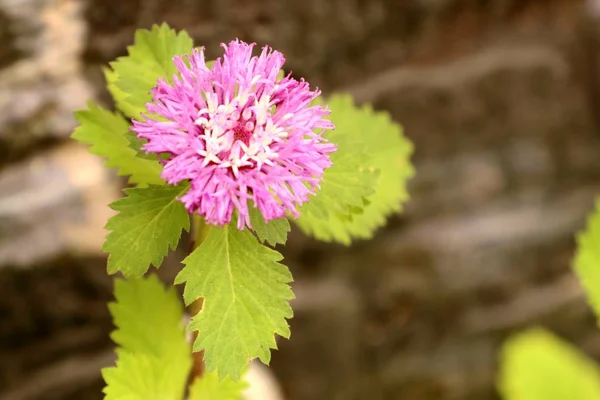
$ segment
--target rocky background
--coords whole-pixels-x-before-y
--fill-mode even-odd
[[[289,69],[320,86],[327,93],[347,89],[359,100],[389,111],[415,145],[416,177],[410,182],[411,201],[402,217],[394,217],[372,242],[360,242],[350,248],[319,244],[294,231],[284,254],[296,280],[292,337],[273,355],[272,368],[288,400],[435,400],[497,400],[494,385],[499,345],[511,333],[532,324],[544,324],[600,359],[600,334],[570,268],[575,237],[600,190],[600,166],[599,3],[573,0],[159,0],[0,0],[0,400],[101,399],[100,367],[112,364],[111,323],[105,303],[111,299],[112,280],[105,273],[105,257],[99,252],[110,201],[117,197],[124,184],[95,157],[67,139],[75,124],[71,111],[85,106],[86,99],[95,98],[109,104],[99,67],[125,52],[135,29],[164,21],[189,33],[215,55],[220,42],[236,37],[271,45],[287,54]],[[160,270],[165,280],[172,279],[183,253],[175,252]]]

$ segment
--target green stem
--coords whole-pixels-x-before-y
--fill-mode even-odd
[[[205,241],[212,227],[211,225],[205,223],[202,217],[196,214],[192,215],[192,236],[191,251],[193,251]],[[196,378],[202,376],[204,370],[203,351],[192,353],[193,363],[190,380],[192,381]],[[199,298],[191,304],[188,308],[190,315],[195,316],[201,311],[203,303],[203,298]],[[196,330],[193,335],[193,341],[195,342],[198,333]]]

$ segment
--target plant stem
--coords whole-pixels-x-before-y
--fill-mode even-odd
[[[203,218],[196,214],[192,215],[192,235],[191,252],[193,251],[204,242],[211,229],[211,225],[206,224],[203,219]],[[192,381],[197,377],[201,377],[204,371],[203,351],[192,353],[193,363],[190,379]],[[192,303],[187,309],[192,317],[196,315],[201,311],[203,303],[203,298],[199,298]],[[193,343],[196,339],[199,331],[193,331]]]

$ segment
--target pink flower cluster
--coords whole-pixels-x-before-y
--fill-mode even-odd
[[[324,170],[331,165],[329,154],[337,148],[322,137],[323,131],[335,128],[326,117],[330,111],[320,105],[309,104],[321,93],[317,90],[311,91],[308,83],[289,76],[276,80],[285,60],[282,54],[265,46],[259,56],[252,56],[253,45],[237,40],[222,46],[225,50],[224,56],[217,59],[210,69],[206,65],[203,50],[194,50],[193,54],[175,57],[174,62],[179,73],[174,76],[172,85],[161,78],[152,92],[153,101],[146,105],[148,113],[141,122],[134,119],[132,129],[138,137],[148,139],[142,150],[160,155],[165,165],[161,176],[171,185],[188,179],[191,184],[190,190],[180,198],[190,213],[197,212],[210,224],[223,225],[230,223],[233,212],[237,210],[237,228],[251,227],[248,207],[256,206],[267,222],[288,215],[298,217],[298,208],[319,186]]]

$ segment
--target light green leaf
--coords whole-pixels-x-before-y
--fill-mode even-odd
[[[107,400],[182,400],[189,371],[192,364],[190,345],[186,342],[185,329],[182,322],[183,308],[178,295],[173,288],[166,290],[155,275],[147,278],[128,281],[119,279],[115,280],[115,292],[116,302],[110,303],[109,308],[117,329],[110,335],[118,346],[116,367],[106,368],[101,371],[107,386],[103,389]]]
[[[117,87],[116,83],[118,79],[118,74],[114,71],[108,67],[104,67],[103,71],[107,84],[107,88],[113,99],[118,110],[119,110],[125,115],[131,118],[138,116],[141,110],[127,102],[129,95]]]
[[[325,171],[320,191],[317,192],[317,196],[304,205],[300,211],[302,215],[295,221],[304,232],[324,241],[335,241],[346,244],[351,243],[351,235],[345,225],[346,221],[352,218],[352,214],[359,212],[363,209],[367,197],[374,193],[377,182],[378,171],[374,164],[366,142],[369,135],[369,125],[357,112],[350,98],[346,96],[333,97],[328,103],[332,111],[331,118],[337,128],[326,134],[326,138],[337,145],[338,149],[331,157],[333,165]]]
[[[189,232],[190,226],[189,216],[184,206],[177,198],[189,188],[186,184],[177,186],[152,186],[145,188],[125,189],[126,196],[111,204],[111,208],[119,212],[108,221],[106,228],[112,232],[108,234],[102,250],[109,253],[108,264],[108,273],[113,274],[120,271],[127,277],[138,277],[143,275],[151,264],[158,268],[167,254],[170,246],[173,250],[177,245],[183,229]]]
[[[392,121],[388,114],[383,112],[374,112],[371,106],[357,107],[349,95],[337,94],[328,99],[328,105],[332,111],[331,118],[336,126],[335,131],[327,138],[337,144],[339,149],[332,157],[333,166],[325,172],[323,188],[302,210],[302,216],[296,221],[301,229],[321,240],[349,244],[353,238],[371,238],[378,227],[384,225],[389,215],[401,210],[402,203],[407,200],[406,181],[415,174],[409,160],[413,150],[412,144],[402,134],[400,126]],[[328,204],[347,204],[350,210],[327,210]]]
[[[289,221],[285,218],[270,221],[266,223],[264,218],[260,212],[255,208],[249,206],[249,213],[252,226],[260,242],[266,242],[273,246],[280,244],[285,244],[290,228]]]
[[[130,126],[125,119],[118,114],[111,112],[92,102],[88,102],[88,109],[75,112],[75,117],[80,125],[74,131],[72,137],[82,143],[91,145],[90,152],[94,153],[107,159],[106,166],[118,169],[119,175],[130,176],[129,181],[133,183],[150,184],[165,184],[160,177],[162,166],[156,161],[136,157],[136,151],[132,149],[126,136]]]
[[[201,378],[195,380],[191,387],[189,400],[240,400],[243,390],[248,386],[246,382],[242,380],[236,382],[227,377],[221,380],[219,378],[217,372],[205,372]]]
[[[119,89],[115,84],[117,77],[117,73],[108,68],[104,68],[103,70],[107,83],[107,87],[113,98],[118,109],[122,111],[124,114],[129,116],[138,114],[138,110],[126,102],[128,95]],[[154,161],[158,165],[157,161],[158,159],[155,153],[147,153],[141,150],[142,145],[147,142],[147,140],[138,138],[135,132],[129,130],[125,133],[125,137],[129,143],[128,146],[134,150],[137,157]]]
[[[381,112],[374,112],[371,106],[367,105],[355,111],[357,117],[363,124],[363,132],[368,132],[365,136],[365,148],[373,155],[371,166],[377,169],[379,173],[375,192],[367,198],[368,203],[361,213],[353,214],[351,219],[344,221],[345,228],[353,237],[367,239],[372,237],[376,229],[384,225],[390,215],[401,211],[402,203],[408,201],[408,194],[406,188],[407,181],[414,175],[414,170],[409,160],[413,150],[412,143],[402,135],[401,127],[390,119],[389,113]],[[344,101],[337,97],[333,97],[333,106],[337,106],[338,102]]]
[[[577,249],[574,262],[574,267],[584,289],[587,294],[588,300],[595,312],[597,317],[600,317],[600,200],[598,200],[595,207],[595,210],[588,218],[586,230],[577,236]]]
[[[498,385],[504,400],[600,400],[600,374],[597,366],[589,359],[570,345],[547,331],[540,329],[532,329],[508,339],[502,350],[501,368]]]
[[[133,118],[139,118],[141,112],[146,112],[145,104],[151,101],[150,91],[156,85],[159,78],[164,78],[170,81],[177,70],[172,60],[175,55],[192,54],[193,41],[185,31],[177,32],[164,23],[160,26],[153,26],[151,30],[141,29],[136,31],[134,44],[128,47],[128,56],[121,57],[110,64],[113,71],[108,73],[107,77],[109,89],[120,109],[129,116]]]
[[[292,310],[288,302],[294,296],[288,283],[293,279],[288,269],[278,262],[283,258],[279,253],[260,244],[249,230],[239,231],[233,226],[212,229],[203,243],[183,261],[185,267],[175,279],[175,283],[186,283],[184,293],[185,303],[189,304],[200,297],[204,298],[203,309],[193,319],[189,328],[200,332],[193,347],[195,351],[205,350],[205,363],[208,371],[218,370],[221,378],[228,376],[237,381],[250,360],[257,357],[267,365],[270,360],[270,348],[276,349],[275,334],[288,338],[290,333],[286,318],[292,318]]]

